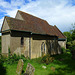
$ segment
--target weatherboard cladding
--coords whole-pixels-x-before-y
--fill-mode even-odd
[[[66,38],[62,33],[56,26],[52,26],[47,23],[48,22],[44,20],[37,17],[33,16],[29,14],[18,10],[18,11],[24,20],[21,20],[9,17],[5,17],[10,28],[12,30],[25,31],[34,33],[39,34],[43,34],[53,36],[58,36],[58,38]]]

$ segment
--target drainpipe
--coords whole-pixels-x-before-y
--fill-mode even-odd
[[[31,60],[31,35],[29,38],[29,57]],[[31,34],[32,36],[32,33]]]

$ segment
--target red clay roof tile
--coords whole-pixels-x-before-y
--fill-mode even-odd
[[[26,31],[39,34],[46,34],[52,36],[58,36],[58,38],[66,38],[63,34],[56,26],[52,26],[48,24],[48,22],[44,20],[37,17],[31,15],[27,13],[20,11],[18,11],[24,20],[20,20],[15,18],[7,17],[5,17],[10,28],[10,29],[15,30]]]

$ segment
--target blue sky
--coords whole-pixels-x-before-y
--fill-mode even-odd
[[[4,16],[6,16],[15,17],[17,10],[20,10],[36,16],[45,20],[48,21],[49,24],[52,25],[57,25],[57,26],[62,32],[67,31],[68,31],[72,28],[71,24],[74,23],[75,23],[75,0],[0,0],[0,29],[1,27],[3,22]]]

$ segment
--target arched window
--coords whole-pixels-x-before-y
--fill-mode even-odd
[[[21,46],[25,45],[24,44],[24,37],[21,37]]]
[[[45,51],[45,43],[44,45],[44,53]]]
[[[42,42],[41,46],[41,50],[43,53],[44,46],[44,42]]]
[[[41,51],[42,55],[45,54],[45,44],[46,43],[42,42],[41,47]]]

